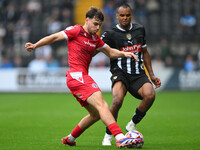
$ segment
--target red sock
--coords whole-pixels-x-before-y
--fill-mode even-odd
[[[75,138],[79,137],[84,131],[85,130],[82,130],[79,126],[78,124],[73,130],[72,129],[71,135]]]
[[[124,132],[122,132],[122,131],[116,122],[114,123],[113,123],[109,125],[108,124],[108,128],[113,135],[114,137],[119,134]]]

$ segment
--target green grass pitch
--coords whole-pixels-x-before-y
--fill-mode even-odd
[[[76,147],[69,147],[61,144],[61,138],[69,134],[82,117],[84,117],[87,113],[85,109],[81,108],[79,104],[71,94],[67,93],[26,94],[18,93],[0,93],[0,150],[64,150],[68,149],[73,150],[102,150],[100,149],[109,150],[118,149],[115,145],[115,140],[113,140],[113,145],[110,147],[103,147],[101,144],[105,130],[104,124],[100,121],[95,124],[91,127],[78,138]],[[180,92],[157,92],[156,99],[154,104],[140,124],[137,125],[137,129],[144,135],[144,144],[142,149],[147,150],[195,150],[200,149],[200,92]],[[140,101],[135,99],[129,94],[127,94],[123,105],[120,111],[118,121],[119,125],[125,134],[125,127],[127,123],[131,118],[136,108]],[[102,94],[110,106],[112,98],[111,93],[104,93]]]

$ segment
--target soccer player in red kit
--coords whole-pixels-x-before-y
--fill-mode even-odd
[[[125,137],[120,128],[115,121],[115,120],[109,109],[109,106],[103,98],[102,94],[98,86],[94,80],[88,75],[88,68],[91,61],[93,55],[98,51],[102,52],[111,58],[126,57],[137,59],[133,53],[129,52],[124,52],[113,49],[104,43],[96,33],[97,33],[104,19],[103,13],[99,9],[95,7],[91,7],[87,12],[84,26],[77,25],[69,27],[62,31],[43,38],[34,44],[29,42],[25,44],[26,50],[30,52],[36,48],[53,43],[54,42],[63,40],[67,39],[68,45],[68,59],[70,69],[66,72],[67,80],[67,85],[71,92],[77,100],[89,113],[89,114],[84,117],[72,131],[68,136],[62,138],[62,143],[71,146],[75,146],[76,144],[75,139],[81,135],[84,131],[94,123],[100,119],[109,129],[116,139],[116,147],[131,147],[138,143],[139,141],[132,138]]]

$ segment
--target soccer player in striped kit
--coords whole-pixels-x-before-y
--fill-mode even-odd
[[[130,122],[127,124],[126,129],[127,131],[136,130],[135,125],[139,123],[145,115],[148,110],[152,105],[155,99],[155,92],[153,86],[148,77],[145,73],[144,64],[149,74],[151,80],[155,86],[157,88],[161,86],[161,82],[159,78],[155,77],[151,64],[151,59],[149,54],[147,48],[145,37],[145,30],[143,26],[139,24],[135,23],[131,23],[132,14],[130,6],[127,4],[122,4],[117,8],[117,12],[116,17],[118,19],[119,23],[110,30],[103,33],[101,37],[103,41],[111,47],[115,48],[121,51],[128,52],[133,52],[137,57],[137,62],[131,58],[122,58],[110,59],[110,70],[112,74],[111,79],[112,83],[112,87],[113,101],[110,110],[117,121],[118,113],[123,103],[124,98],[127,92],[127,91],[136,98],[142,100],[135,112]],[[111,145],[112,137],[111,133],[107,127],[106,129],[106,133],[103,140],[102,145]]]

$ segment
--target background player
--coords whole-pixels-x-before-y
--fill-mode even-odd
[[[108,56],[113,58],[124,57],[128,57],[136,59],[136,57],[133,53],[129,52],[121,52],[115,49],[110,48],[109,46],[104,43],[96,33],[97,33],[104,19],[103,13],[99,9],[95,7],[91,7],[86,14],[86,18],[84,26],[77,25],[69,27],[62,31],[43,38],[36,43],[26,43],[25,46],[30,53],[33,49],[59,41],[67,39],[68,41],[68,53],[69,63],[70,69],[66,72],[67,80],[67,84],[71,92],[85,109],[90,113],[83,118],[67,137],[62,139],[63,144],[66,144],[72,146],[76,145],[75,139],[81,135],[84,131],[94,123],[100,119],[109,129],[116,139],[116,143],[117,147],[124,147],[133,145],[137,143],[137,140],[130,138],[125,138],[121,130],[115,121],[115,120],[109,109],[108,105],[103,98],[100,90],[96,83],[88,74],[88,68],[95,50],[100,51],[104,53]]]
[[[128,90],[134,97],[142,100],[135,112],[130,122],[127,124],[126,129],[127,131],[136,130],[135,125],[140,122],[146,113],[153,103],[155,98],[155,92],[153,86],[145,73],[144,68],[144,64],[148,71],[150,79],[154,83],[156,88],[160,87],[161,83],[160,79],[154,76],[151,64],[151,59],[149,54],[147,48],[145,37],[145,30],[143,26],[139,24],[135,23],[131,23],[132,14],[130,6],[127,4],[123,4],[118,7],[116,17],[119,22],[112,30],[104,32],[102,35],[102,40],[110,46],[117,49],[121,51],[132,52],[137,55],[138,62],[130,58],[124,58],[110,59],[110,70],[112,74],[111,80],[112,82],[112,88],[113,100],[110,109],[116,120],[117,120],[119,110],[121,107],[125,96]],[[111,133],[107,127],[106,129],[106,133],[103,140],[102,145],[111,145],[112,137]]]

